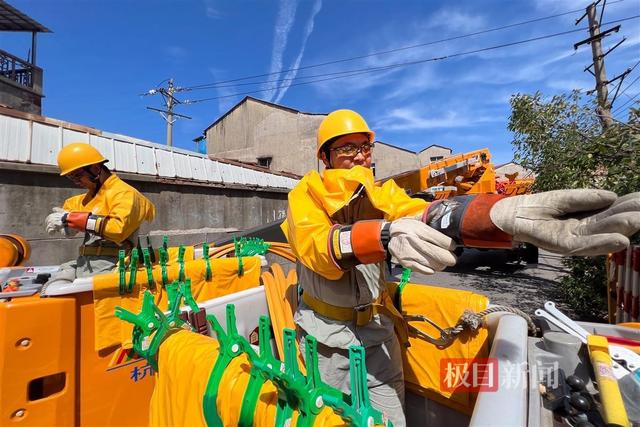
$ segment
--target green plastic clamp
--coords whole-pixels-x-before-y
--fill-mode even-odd
[[[130,274],[127,292],[131,294],[133,291],[136,282],[136,278],[138,261],[139,257],[137,248],[133,248],[131,253],[130,262]]]
[[[238,427],[249,427],[254,425],[254,416],[255,410],[262,386],[268,378],[264,371],[271,369],[280,370],[281,363],[273,354],[270,342],[271,338],[271,325],[269,317],[262,315],[259,319],[259,327],[258,331],[259,337],[259,354],[256,358],[251,360],[252,366],[250,373],[250,378],[244,396],[238,423]]]
[[[361,346],[352,346],[349,348],[350,370],[351,398],[351,412],[347,418],[355,427],[364,427],[374,425],[386,425],[391,427],[393,423],[384,420],[382,413],[376,409],[371,405],[367,383],[367,374],[365,362],[365,349]]]
[[[126,277],[125,254],[125,250],[119,250],[119,260],[118,264],[119,278],[119,292],[122,296],[127,290]]]
[[[161,269],[162,285],[165,286],[169,283],[168,275],[167,270],[168,254],[167,250],[163,247],[159,247],[159,262]]]
[[[165,251],[168,251],[168,247],[169,237],[166,235],[164,235],[162,239],[162,249],[163,247]]]
[[[328,385],[321,380],[318,364],[317,341],[315,337],[308,335],[305,338],[305,358],[307,371],[306,386],[308,393],[308,404],[306,411],[310,414],[309,418],[312,426],[315,417],[322,411],[323,407],[327,405],[327,402],[344,402],[347,397],[344,393]]]
[[[186,281],[181,283],[180,286],[181,293],[184,299],[185,304],[187,304],[191,309],[193,313],[199,313],[200,309],[192,294],[191,285],[191,279],[186,279]]]
[[[271,245],[267,243],[265,243],[263,239],[254,237],[243,237],[239,239],[234,239],[235,247],[235,251],[236,257],[242,257],[260,255],[265,255]]]
[[[167,317],[168,326],[171,328],[181,328],[193,331],[192,325],[180,318],[180,308],[182,304],[183,293],[179,282],[175,281],[166,286],[167,294],[169,315]]]
[[[212,272],[209,255],[209,246],[207,243],[203,243],[202,250],[203,248],[203,258],[206,266],[205,275],[205,280],[207,281],[211,280],[212,276]]]
[[[217,412],[217,406],[216,402],[219,388],[220,381],[227,367],[231,360],[243,353],[247,353],[252,360],[258,358],[248,341],[238,334],[235,313],[235,306],[229,303],[226,307],[226,313],[227,331],[224,330],[214,315],[208,315],[207,319],[216,335],[219,342],[219,353],[209,378],[203,399],[203,410],[208,427],[223,427],[222,422]]]
[[[155,305],[153,296],[149,291],[145,291],[141,312],[137,315],[121,307],[116,307],[115,312],[115,316],[134,325],[132,337],[133,345],[134,350],[142,357],[146,359],[154,370],[157,371],[157,353],[160,345],[168,335],[170,328],[166,317],[162,311]]]
[[[186,248],[182,245],[179,248],[178,254],[179,274],[178,279],[181,283],[185,280],[184,261],[184,256]]]
[[[402,294],[403,290],[408,283],[410,279],[412,271],[408,268],[403,268],[401,278],[398,285],[396,293],[395,301],[396,308],[400,311],[402,311]]]
[[[144,264],[147,276],[148,288],[154,290],[155,288],[155,281],[153,277],[153,273],[151,261],[150,256],[150,252],[148,248],[143,248],[142,250],[144,262]]]

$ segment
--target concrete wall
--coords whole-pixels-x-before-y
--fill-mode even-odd
[[[216,186],[209,184],[192,183],[127,174],[118,175],[144,194],[156,205],[157,213],[154,221],[141,227],[141,235],[152,233],[152,244],[158,245],[163,234],[170,234],[170,244],[192,244],[215,240],[231,232],[254,227],[283,218],[286,214],[287,192],[275,190],[266,191],[240,186]],[[23,165],[0,162],[0,232],[20,234],[27,238],[32,246],[32,256],[27,265],[53,265],[75,258],[81,239],[66,239],[48,235],[44,229],[44,221],[53,206],[61,206],[65,199],[82,191],[66,179],[58,176],[53,167],[37,165]]]
[[[303,175],[309,171],[317,169],[317,162],[315,158],[316,130],[324,116],[301,113],[286,109],[276,108],[249,98],[212,127],[206,133],[208,154],[214,157],[225,158],[248,162],[255,162],[262,157],[272,157],[270,169],[276,171],[285,171]]]
[[[26,87],[20,85],[0,76],[0,105],[4,105],[25,113],[37,114],[41,114],[41,101],[42,95]]]
[[[418,160],[416,153],[377,141],[373,150],[372,161],[375,165],[375,173],[376,179],[381,179],[407,171],[413,170],[419,168]]]
[[[420,165],[420,167],[426,166],[428,164],[432,161],[436,161],[431,158],[442,156],[442,158],[446,158],[452,156],[452,150],[449,148],[443,147],[436,145],[432,145],[417,153]]]

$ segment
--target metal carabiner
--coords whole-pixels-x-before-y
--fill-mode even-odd
[[[441,349],[449,346],[453,342],[454,336],[452,327],[444,329],[425,316],[421,315],[402,315],[407,322],[407,324],[409,331],[430,343]],[[428,323],[439,331],[441,337],[435,338],[408,323],[412,321],[422,321]]]

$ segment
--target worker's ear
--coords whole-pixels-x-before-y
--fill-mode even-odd
[[[326,169],[331,169],[330,159],[328,159],[325,151],[323,151],[319,154],[321,155],[321,160],[322,160],[324,164]]]

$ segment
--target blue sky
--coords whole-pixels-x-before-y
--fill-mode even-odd
[[[175,122],[174,146],[195,150],[193,139],[244,96],[235,94],[279,86],[276,90],[251,95],[302,111],[326,113],[339,108],[354,108],[366,118],[379,140],[417,151],[433,143],[452,147],[456,153],[489,146],[498,164],[512,159],[511,136],[507,129],[510,95],[540,91],[547,95],[594,87],[594,77],[582,71],[591,61],[591,48],[584,46],[574,53],[573,44],[589,36],[586,31],[501,49],[344,78],[296,86],[288,83],[300,78],[438,57],[585,27],[586,18],[577,28],[574,24],[581,12],[489,33],[385,54],[375,53],[466,34],[583,8],[590,2],[581,0],[461,1],[369,1],[306,0],[302,1],[138,0],[122,1],[74,0],[8,0],[11,4],[54,31],[38,37],[38,63],[45,71],[43,115],[160,143],[166,141],[164,120],[144,106],[160,107],[160,96],[139,96],[171,76],[183,88],[366,55],[366,58],[238,82],[221,87],[179,93],[180,100],[226,97],[179,107],[175,111],[194,118]],[[609,79],[632,66],[640,59],[640,19],[623,22],[621,32],[605,39],[605,49],[625,36],[628,40],[605,59]],[[607,1],[603,22],[611,21],[640,14],[640,0]],[[29,34],[0,33],[0,47],[24,58],[30,46]],[[640,92],[639,80],[615,104],[620,105]],[[640,65],[626,78],[623,89],[640,74]]]

